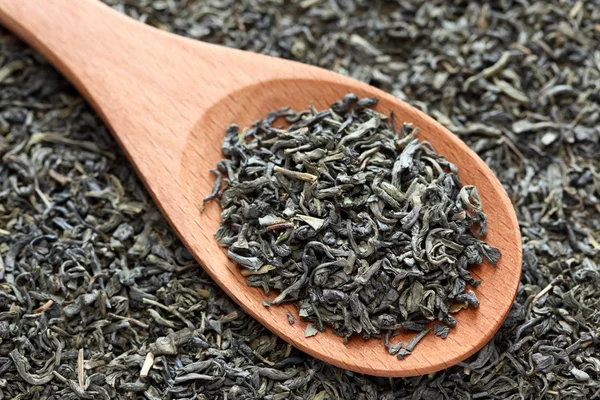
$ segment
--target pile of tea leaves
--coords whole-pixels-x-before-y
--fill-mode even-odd
[[[458,365],[426,376],[392,379],[362,375],[336,368],[293,349],[239,309],[191,258],[158,212],[105,126],[74,89],[41,57],[4,30],[0,36],[0,400],[12,399],[211,399],[472,400],[600,399],[600,94],[600,9],[596,1],[500,1],[262,0],[104,0],[118,10],[148,24],[192,38],[291,59],[331,69],[380,87],[426,112],[464,140],[495,172],[514,204],[523,237],[523,272],[515,303],[501,329],[481,351]]]
[[[445,337],[457,323],[450,310],[480,305],[476,295],[467,285],[478,286],[481,282],[470,276],[469,267],[481,263],[485,258],[495,265],[500,257],[500,251],[477,238],[486,234],[486,219],[476,187],[461,184],[455,165],[436,153],[430,143],[417,140],[418,129],[405,122],[399,130],[392,114],[389,118],[375,111],[376,98],[359,99],[351,92],[325,110],[318,111],[312,107],[299,113],[286,108],[273,112],[241,132],[236,124],[228,128],[222,146],[225,157],[213,171],[218,177],[213,191],[205,200],[219,197],[222,208],[222,221],[216,234],[219,244],[228,248],[228,256],[242,266],[249,285],[263,288],[267,296],[272,288],[280,292],[272,301],[264,300],[267,306],[293,301],[303,319],[310,322],[305,335],[311,336],[329,326],[346,341],[355,333],[367,338],[386,334],[385,346],[389,346],[389,336],[401,329],[420,333],[405,347],[388,347],[389,352],[401,358],[409,354],[428,331],[426,323],[441,320],[445,325],[437,324],[435,331]],[[280,116],[292,124],[284,130],[276,126]],[[220,191],[223,175],[228,185]]]

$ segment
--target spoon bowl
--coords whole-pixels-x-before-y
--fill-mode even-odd
[[[69,79],[100,115],[115,136],[162,213],[194,257],[231,298],[267,328],[300,350],[334,365],[357,372],[381,376],[412,376],[434,372],[462,361],[483,347],[500,327],[513,303],[521,272],[521,242],[518,224],[512,205],[502,186],[485,163],[458,138],[425,114],[381,90],[332,72],[290,61],[194,41],[154,29],[124,16],[97,1],[44,0],[0,0],[0,22],[35,48]],[[213,201],[200,213],[201,199],[211,191],[214,181],[208,171],[222,158],[220,145],[227,126],[234,122],[243,127],[264,116],[268,111],[288,106],[300,111],[312,103],[318,109],[323,109],[352,91],[361,97],[379,97],[377,111],[387,115],[393,110],[399,123],[412,122],[419,130],[419,138],[430,142],[438,153],[457,165],[462,183],[478,187],[484,210],[488,216],[488,243],[500,249],[502,257],[496,267],[486,263],[471,269],[472,275],[484,282],[475,290],[482,305],[455,313],[458,323],[445,340],[428,334],[411,355],[401,361],[388,354],[380,340],[354,337],[346,345],[330,331],[308,338],[304,337],[305,324],[299,317],[293,326],[288,323],[286,312],[297,313],[292,304],[264,308],[262,290],[248,287],[236,264],[229,260],[213,236],[220,222],[220,207]],[[413,335],[401,334],[392,340],[408,342]]]

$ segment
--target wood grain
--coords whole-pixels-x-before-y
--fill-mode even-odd
[[[382,376],[411,376],[429,373],[454,365],[482,348],[502,324],[513,302],[521,273],[521,242],[518,223],[512,206],[502,186],[482,160],[454,135],[429,117],[390,95],[367,85],[331,72],[302,64],[212,45],[176,36],[144,25],[117,13],[99,2],[90,0],[0,0],[0,22],[35,48],[69,79],[96,110],[114,134],[165,217],[197,260],[226,293],[266,327],[296,347],[331,364],[358,372]],[[263,294],[258,288],[248,288],[236,265],[229,261],[213,236],[220,221],[219,206],[211,203],[203,214],[199,210],[200,199],[212,189],[213,179],[208,172],[222,156],[220,145],[226,127],[233,122],[243,126],[265,115],[267,111],[287,105],[303,110],[311,101],[318,108],[325,108],[349,91],[380,98],[378,109],[385,114],[393,109],[399,122],[408,121],[420,128],[420,138],[431,142],[435,149],[457,165],[463,183],[477,185],[489,223],[488,242],[501,250],[503,255],[498,266],[482,265],[474,269],[474,276],[484,281],[476,290],[482,306],[475,310],[464,310],[457,315],[458,325],[445,340],[430,335],[402,362],[388,355],[380,340],[353,339],[347,346],[331,332],[304,339],[305,323],[288,324],[285,311],[297,312],[291,305],[267,308],[262,306]],[[401,335],[394,340],[408,340]]]

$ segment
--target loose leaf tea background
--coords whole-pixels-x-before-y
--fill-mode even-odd
[[[523,237],[523,276],[515,305],[501,330],[484,349],[458,366],[427,376],[402,379],[372,378],[337,369],[297,352],[249,318],[216,287],[182,247],[151,202],[107,130],[81,98],[42,58],[2,30],[0,49],[0,399],[178,398],[217,399],[485,399],[600,398],[600,204],[600,5],[597,1],[525,2],[394,2],[341,0],[267,1],[145,1],[108,2],[120,11],[162,29],[206,41],[292,59],[329,68],[381,87],[427,112],[466,141],[496,173],[514,202]],[[149,349],[156,357],[144,364]]]

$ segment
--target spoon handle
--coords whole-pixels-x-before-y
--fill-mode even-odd
[[[143,180],[150,177],[163,180],[162,190],[173,190],[165,180],[174,175],[179,164],[178,156],[187,136],[200,115],[221,97],[255,77],[240,72],[235,63],[245,63],[249,53],[187,39],[150,27],[119,13],[97,0],[0,0],[0,23],[12,31],[38,51],[65,76],[88,101],[108,126],[132,161]]]
[[[148,106],[147,99],[140,95],[140,86],[153,86],[160,92],[159,96],[184,88],[190,90],[190,73],[199,86],[209,82],[236,64],[231,62],[231,53],[237,53],[236,57],[244,58],[245,52],[221,47],[176,36],[143,24],[112,9],[98,0],[0,0],[0,23],[8,28],[40,53],[69,80],[106,121],[106,108],[109,100],[130,109],[133,101],[142,100]],[[222,79],[217,91],[207,87],[202,88],[204,93],[214,95],[221,92],[227,92],[239,82]],[[223,59],[228,60],[227,67],[219,64]]]
[[[128,59],[127,49],[135,38],[127,36],[139,30],[119,28],[128,25],[132,25],[130,20],[102,5],[100,1],[80,0],[76,1],[62,0],[0,0],[0,23],[11,30],[50,61],[92,104],[96,105],[93,96],[98,88],[110,80],[116,80]]]
[[[132,125],[136,125],[136,136],[143,132],[143,139],[158,139],[161,149],[177,150],[177,143],[168,140],[156,120],[176,120],[182,123],[177,131],[179,135],[187,133],[198,117],[220,99],[248,85],[275,78],[285,78],[306,75],[306,71],[317,78],[325,72],[316,68],[271,57],[202,42],[171,34],[146,25],[115,11],[98,0],[0,0],[0,23],[11,30],[39,52],[69,80],[95,109],[129,153],[135,152],[124,141]],[[160,114],[160,118],[147,118],[152,114]],[[145,155],[152,156],[154,152]]]

